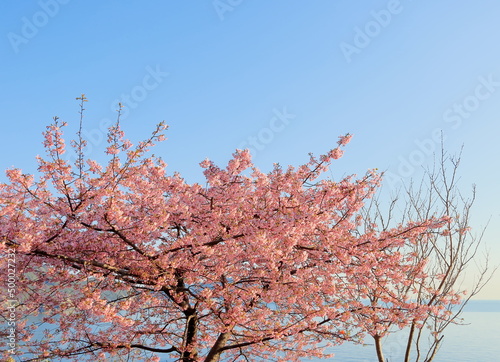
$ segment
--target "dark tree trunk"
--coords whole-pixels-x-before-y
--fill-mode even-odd
[[[186,350],[182,352],[180,357],[180,361],[185,362],[196,362],[198,357],[197,351],[193,346],[196,339],[197,330],[198,326],[198,320],[195,309],[190,308],[183,312],[187,317],[184,339],[184,343]]]

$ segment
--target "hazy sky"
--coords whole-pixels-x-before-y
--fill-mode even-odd
[[[267,171],[274,162],[297,165],[307,160],[309,152],[322,153],[333,147],[339,135],[349,132],[355,135],[343,159],[333,165],[332,177],[354,173],[362,175],[369,167],[387,171],[386,190],[393,190],[419,174],[420,169],[433,163],[433,151],[439,149],[439,132],[444,133],[446,150],[454,154],[464,145],[461,169],[463,192],[467,194],[474,183],[478,192],[473,225],[477,231],[490,222],[484,240],[494,266],[500,264],[500,193],[498,188],[500,149],[500,1],[377,1],[363,2],[322,0],[310,1],[279,0],[111,1],[42,0],[38,1],[2,1],[0,5],[0,62],[0,168],[20,167],[26,172],[36,172],[35,155],[43,153],[41,133],[55,115],[70,123],[66,130],[73,136],[78,120],[77,96],[84,92],[88,98],[84,130],[90,144],[89,156],[100,159],[105,142],[105,126],[115,119],[117,102],[124,103],[123,129],[134,142],[147,137],[158,122],[165,120],[170,126],[166,141],[153,151],[167,161],[170,171],[179,171],[190,183],[203,180],[198,163],[207,157],[223,165],[236,148],[252,148],[256,165]],[[500,299],[500,279],[499,272],[480,298]]]

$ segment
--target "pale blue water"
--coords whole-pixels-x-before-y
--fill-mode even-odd
[[[467,312],[462,315],[470,325],[462,326],[449,326],[445,332],[445,336],[440,349],[434,360],[436,362],[454,362],[458,361],[471,362],[500,362],[500,312]],[[359,362],[377,362],[374,345],[363,346],[350,344],[345,344],[331,350],[336,354],[332,361]],[[390,336],[384,343],[384,355],[389,362],[402,361],[406,344],[405,341],[406,334],[400,333]]]
[[[434,360],[436,362],[500,362],[500,301],[473,301],[461,316],[468,325],[450,325],[445,331],[445,337],[439,350]],[[365,346],[350,344],[346,344],[330,349],[336,355],[330,361],[353,362],[377,362],[375,348],[368,338],[365,342],[370,344]],[[385,339],[383,346],[385,358],[390,362],[396,362],[403,361],[407,334],[399,332]],[[307,361],[326,361],[319,359],[310,359]]]
[[[474,301],[462,315],[464,322],[470,324],[460,326],[451,324],[445,331],[445,336],[441,347],[433,361],[438,362],[500,362],[500,301]],[[335,353],[335,357],[330,359],[303,359],[304,362],[308,361],[317,362],[323,361],[342,362],[377,362],[376,352],[371,340],[367,339],[365,346],[349,343],[333,348],[329,352]],[[383,345],[384,355],[388,362],[402,362],[406,346],[407,335],[404,331],[392,335],[385,340]],[[172,362],[172,359],[162,359],[162,362]],[[415,361],[415,356],[413,352],[411,361]]]
[[[471,301],[462,316],[466,325],[461,326],[451,325],[445,330],[445,337],[440,350],[433,362],[500,362],[500,301]],[[317,362],[323,361],[356,362],[377,362],[375,349],[369,336],[365,342],[366,346],[349,343],[333,348],[329,351],[335,353],[335,357],[331,359],[303,359],[304,362],[308,361]],[[403,358],[407,334],[399,332],[385,339],[383,344],[384,354],[388,362],[401,362]],[[173,359],[162,358],[162,362],[171,362]],[[63,358],[57,361],[65,361]]]

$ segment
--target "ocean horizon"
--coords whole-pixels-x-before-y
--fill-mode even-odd
[[[460,317],[464,320],[462,325],[451,325],[445,330],[442,344],[433,362],[500,362],[500,300],[470,300]],[[373,341],[368,335],[363,344],[346,343],[328,349],[326,353],[335,353],[334,357],[329,359],[311,358],[301,358],[304,362],[308,361],[317,362],[323,361],[356,362],[378,362]],[[389,334],[382,342],[386,362],[396,362],[403,361],[408,334],[404,330]],[[160,355],[162,362],[171,362],[175,360]],[[413,351],[411,361],[415,361],[415,351]],[[56,359],[63,362],[67,359]]]
[[[432,362],[500,362],[500,300],[470,300],[460,317],[464,320],[462,325],[450,325],[444,332],[444,338],[440,348]],[[365,345],[347,343],[327,350],[336,355],[329,361],[350,362],[378,362],[373,341],[370,337],[365,339]],[[403,361],[408,334],[403,330],[391,334],[383,340],[383,349],[386,362],[396,362]],[[327,359],[302,359],[306,361],[327,361]],[[415,361],[416,354],[413,349],[410,361]],[[421,357],[420,361],[425,360]]]

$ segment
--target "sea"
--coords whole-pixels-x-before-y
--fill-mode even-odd
[[[438,362],[500,362],[500,301],[484,300],[472,300],[467,305],[460,317],[463,321],[463,325],[450,325],[445,329],[442,344],[433,361]],[[365,346],[348,343],[329,349],[328,352],[336,354],[330,361],[349,362],[377,362],[375,347],[367,337]],[[403,330],[390,335],[383,341],[384,356],[387,362],[402,362],[405,353],[407,333]],[[304,359],[304,361],[312,361],[317,362],[326,360],[324,359]],[[415,351],[410,359],[415,362]],[[425,361],[422,357],[419,361]]]
[[[451,325],[444,331],[444,338],[441,347],[433,361],[438,362],[500,362],[500,301],[484,300],[470,300],[461,316],[463,325]],[[331,348],[326,352],[336,354],[330,359],[305,358],[301,361],[318,362],[322,361],[343,362],[378,362],[375,349],[371,337],[367,337],[364,345],[348,343]],[[389,335],[383,342],[385,362],[402,362],[405,350],[407,334],[405,329]],[[171,362],[174,360],[162,357],[161,362]],[[410,360],[415,361],[415,352]],[[65,359],[58,359],[57,361],[65,362]],[[418,362],[424,362],[423,358]]]

